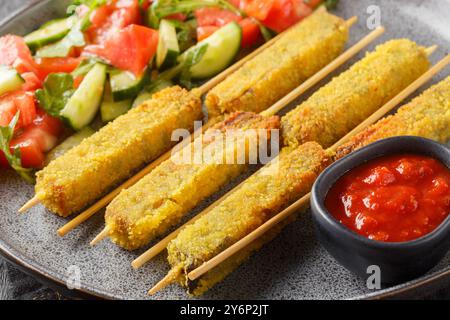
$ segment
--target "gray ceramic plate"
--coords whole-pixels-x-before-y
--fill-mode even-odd
[[[33,187],[25,183],[10,172],[0,172],[0,249],[7,258],[33,274],[58,284],[64,284],[79,270],[82,284],[79,292],[107,298],[128,299],[144,299],[149,288],[165,275],[169,268],[163,255],[139,271],[133,271],[129,264],[139,253],[130,253],[119,249],[107,241],[92,249],[88,245],[90,239],[102,229],[102,212],[75,231],[62,239],[56,235],[56,229],[67,221],[57,217],[39,206],[22,215],[17,215],[17,209],[33,195]],[[367,289],[364,281],[351,274],[333,260],[315,240],[310,215],[306,213],[297,221],[286,228],[281,235],[255,255],[225,280],[207,293],[202,299],[324,299],[379,298],[393,296],[419,295],[429,290],[450,285],[450,254],[427,275],[414,281],[375,292]],[[439,51],[431,58],[434,62],[450,51],[450,30],[448,22],[450,15],[450,2],[441,0],[424,1],[420,0],[368,0],[360,1],[341,0],[337,14],[343,17],[359,16],[359,23],[351,32],[351,44],[369,32],[366,23],[368,6],[377,4],[381,9],[382,22],[387,28],[387,34],[376,43],[395,37],[408,37],[426,46],[439,44]],[[68,2],[59,0],[36,1],[28,8],[4,22],[0,28],[0,34],[12,33],[23,34],[63,12]],[[172,286],[154,297],[160,299],[182,299],[187,297],[179,287]],[[432,80],[436,82],[450,73],[448,69]],[[361,58],[362,54],[351,61]]]

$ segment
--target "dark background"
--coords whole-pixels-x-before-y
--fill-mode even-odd
[[[0,257],[0,300],[11,299],[63,299],[63,297],[58,293],[39,283],[31,277],[24,274],[6,262]],[[0,21],[30,1],[28,0],[0,0]],[[430,292],[427,296],[428,299],[450,299],[450,288],[449,288],[436,292]]]

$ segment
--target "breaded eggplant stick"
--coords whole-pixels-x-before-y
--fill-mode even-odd
[[[309,142],[293,150],[289,148],[284,149],[277,160],[266,166],[248,179],[244,184],[206,215],[202,217],[193,224],[186,227],[168,246],[168,260],[173,269],[180,269],[178,280],[192,294],[196,295],[201,294],[223,278],[234,269],[234,263],[221,265],[218,269],[194,282],[189,281],[186,275],[200,265],[246,235],[249,231],[253,230],[300,196],[305,194],[309,191],[318,175],[330,163],[330,158],[318,143]]]
[[[352,152],[378,140],[389,137],[410,135],[428,138],[443,143],[450,139],[450,76],[427,90],[421,95],[414,99],[408,104],[400,108],[395,115],[386,117],[354,137],[347,143],[338,148],[336,152],[336,159],[339,159]]]
[[[254,204],[246,200],[246,192],[250,187],[251,176],[243,185],[216,207],[192,225],[188,225],[168,246],[169,254],[168,258],[172,269],[170,275],[191,293],[195,295],[204,293],[208,288],[221,281],[255,251],[275,236],[289,220],[285,220],[267,233],[195,281],[189,280],[187,274],[200,265],[241,239],[269,219],[272,213],[270,206],[266,206],[266,201]],[[389,116],[381,120],[358,135],[352,140],[337,150],[337,156],[341,157],[355,150],[378,140],[398,135],[414,135],[434,139],[443,142],[450,140],[450,76],[399,109],[395,115]],[[255,192],[252,197],[256,199],[266,199],[275,193],[289,192],[289,184],[283,192],[282,185],[272,186],[269,182],[265,188],[253,188]],[[323,151],[325,163],[334,156],[334,151]],[[234,200],[238,201],[244,199],[248,205],[244,208],[237,203],[232,206],[227,204]],[[290,175],[299,174],[295,171],[290,171],[282,178],[291,181]],[[299,191],[294,199],[298,198],[303,194]],[[310,143],[300,146],[300,150]],[[282,206],[290,205],[285,201]],[[230,219],[224,217],[224,211]],[[311,168],[317,168],[314,164]],[[286,151],[282,150],[281,155]]]
[[[261,143],[265,145],[269,142],[272,129],[279,129],[279,120],[277,116],[265,117],[249,112],[237,112],[224,121],[214,126],[176,154],[191,150],[191,156],[187,162],[179,162],[174,156],[163,163],[132,187],[123,191],[111,203],[107,208],[105,216],[106,228],[113,242],[126,249],[133,250],[145,245],[154,238],[167,232],[169,228],[177,224],[187,213],[204,199],[214,193],[223,185],[239,175],[246,169],[248,161],[248,150],[244,150],[243,164],[233,160],[233,164],[228,164],[226,160],[237,157],[238,149],[246,145],[245,149],[257,150]],[[226,133],[238,129],[243,130],[243,136],[238,136],[234,142],[226,146],[222,139]],[[214,133],[219,133],[219,138],[206,140]],[[263,131],[265,137],[250,129],[259,129]],[[194,149],[200,145],[201,140],[203,149]],[[250,133],[248,137],[244,137],[246,132]],[[251,136],[254,132],[258,136]],[[200,159],[196,164],[195,159]]]
[[[338,56],[343,50],[348,37],[349,27],[344,20],[326,12],[326,10],[318,10],[299,24],[286,31],[273,45],[251,60],[214,88],[206,95],[205,103],[210,117],[237,111],[252,111],[258,113],[264,110],[287,94],[321,69]]]
[[[305,106],[314,106],[331,114],[342,105],[346,107],[346,113],[342,114],[340,119],[326,118],[323,123],[328,122],[328,126],[335,130],[332,140],[337,140],[353,128],[350,124],[358,125],[355,119],[364,119],[420,76],[429,66],[425,50],[408,40],[396,40],[381,46],[374,52],[355,64],[352,68],[334,79],[332,83],[322,88],[298,108]],[[163,206],[164,214],[157,214],[158,218],[154,221],[155,211],[150,203],[161,197],[159,190],[169,187],[155,187],[159,180],[169,180],[159,177],[177,175],[173,171],[183,169],[166,165],[158,168],[134,186],[122,193],[108,206],[105,217],[107,234],[120,246],[129,249],[135,249],[141,247],[156,236],[162,234],[179,221],[182,216],[187,214],[194,206],[177,205],[182,202],[178,200],[171,204],[170,214]],[[183,196],[189,199],[194,193],[195,205],[218,190],[221,186],[230,181],[235,175],[225,175],[223,179],[212,179],[208,182],[202,182],[197,173],[192,173],[192,168],[185,168],[184,179],[190,182],[189,188],[184,189]],[[321,113],[313,109],[308,113],[304,113],[302,121],[306,123],[314,122]],[[338,95],[332,95],[333,99],[326,98],[330,91],[345,88],[343,96],[347,97],[343,102]],[[226,165],[215,169],[217,175],[223,176],[223,172],[230,170]],[[336,121],[347,124],[346,131],[335,126]],[[402,71],[409,63],[413,63],[417,66],[413,70]],[[352,95],[352,86],[355,85],[354,78],[358,79],[359,83]],[[295,132],[291,129],[283,132],[283,134],[292,136]],[[177,190],[177,182],[172,185],[173,193]],[[95,244],[103,236],[98,236],[91,244]],[[378,66],[382,62],[388,66]],[[209,188],[203,187],[204,183],[208,184]],[[245,169],[243,165],[241,171],[236,173],[240,173]],[[290,141],[284,136],[285,141]],[[207,181],[209,176],[204,176]],[[393,79],[387,79],[388,75]]]
[[[309,141],[316,141],[324,147],[329,147],[341,137],[347,133],[420,76],[429,69],[429,62],[424,48],[407,39],[389,41],[377,47],[375,51],[370,53],[363,59],[354,65],[347,71],[341,74],[314,94],[306,101],[282,118],[282,126],[284,145],[297,145]]]
[[[154,159],[174,145],[171,136],[173,130],[180,128],[192,130],[195,121],[203,118],[200,96],[196,90],[190,91],[175,86],[164,90],[154,95],[152,99],[110,123],[59,158],[53,161],[45,168],[37,174],[36,195],[45,207],[61,216],[67,216],[80,210],[106,192],[113,186],[129,176],[137,169]]]
[[[290,64],[288,69],[284,69],[270,85],[265,87],[263,91],[272,92],[271,96],[277,89],[279,97],[283,96],[301,83],[335,58],[343,49],[348,36],[348,30],[351,24],[347,24],[344,20],[329,14],[324,10],[316,10],[315,17],[316,22],[306,29],[301,26],[306,22],[310,26],[308,19],[294,26],[286,32],[289,36],[289,50],[279,49],[273,64],[279,66],[279,60],[285,55],[292,55],[295,50],[302,50],[302,60],[310,56],[311,60],[308,64]],[[35,197],[25,204],[19,211],[23,212],[40,202],[50,210],[62,216],[67,216],[87,206],[104,193],[106,185],[101,184],[91,192],[79,196],[69,200],[74,194],[70,184],[74,184],[76,188],[83,188],[82,180],[76,182],[76,177],[72,179],[59,179],[55,180],[55,176],[64,175],[61,166],[53,165],[55,171],[50,178],[36,187]],[[254,111],[253,105],[258,101],[256,95],[251,95],[246,98],[246,105],[241,105],[235,110],[244,111]],[[279,82],[280,78],[288,79],[292,86],[288,91],[282,91],[274,85]],[[285,35],[281,35],[280,39],[252,59],[248,63],[259,64],[251,61],[260,61],[262,55],[274,45],[285,38]],[[109,189],[130,174],[125,175],[113,175],[115,179],[107,179],[112,181],[106,188]],[[258,108],[264,109],[270,106],[272,101],[266,100],[258,102]],[[298,72],[303,72],[309,70],[305,80],[291,77]],[[327,38],[319,37],[319,42],[316,34],[322,34],[321,28],[327,29],[330,34]],[[178,118],[188,121],[191,117],[179,114]],[[162,102],[154,101],[163,109],[166,102],[164,98]],[[311,70],[317,61],[322,61],[320,67]],[[37,179],[42,180],[45,173],[52,171],[46,169]],[[98,138],[102,144],[109,143],[105,138]],[[166,140],[161,143],[157,141],[157,133],[154,139],[157,145],[164,144]],[[248,77],[238,82],[241,86],[243,81],[252,81]],[[156,157],[147,157],[145,162],[153,161]],[[160,155],[169,148],[164,147],[157,155]],[[211,113],[210,117],[222,115],[219,113]],[[300,29],[304,29],[309,32],[296,33]],[[103,158],[103,162],[115,160]],[[133,171],[145,163],[140,163]],[[178,128],[190,128],[185,125]],[[131,135],[134,129],[129,128]],[[53,180],[57,183],[52,186]],[[64,186],[67,181],[70,185]],[[120,162],[117,166],[122,168]],[[299,49],[298,44],[303,44]],[[160,126],[165,126],[163,121]],[[323,18],[323,22],[317,21]],[[311,41],[311,37],[315,39],[315,41]],[[153,125],[157,125],[157,119]],[[193,117],[195,121],[198,117]],[[233,110],[225,110],[228,112]]]

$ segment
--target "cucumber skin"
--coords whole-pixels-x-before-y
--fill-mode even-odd
[[[89,75],[89,72],[86,77],[81,84],[79,88],[75,92],[60,114],[64,122],[75,130],[78,131],[82,129],[86,126],[93,120],[99,109],[101,105],[103,99],[103,95],[106,78],[106,65],[98,64],[92,68],[90,72],[96,69],[97,66],[103,66],[103,83],[102,87],[95,88],[90,87],[90,93],[94,89],[102,90],[98,93],[99,97],[97,105],[92,108],[91,115],[89,120],[85,121],[85,123],[75,123],[67,114],[67,106],[78,109],[78,112],[86,103],[78,98],[77,93],[79,94],[79,89],[85,89],[83,83]]]
[[[25,42],[30,49],[33,52],[40,48],[44,46],[60,40],[66,36],[70,30],[70,17],[63,19],[56,20],[58,21],[49,22],[43,25],[38,29],[30,33],[23,38]],[[63,23],[61,22],[66,21],[68,25],[67,29],[64,29],[59,32],[41,39],[33,39],[32,37],[47,28],[54,24],[59,23]]]
[[[14,77],[16,79],[11,79],[11,78],[6,82],[10,82],[5,85],[1,85],[0,83],[0,96],[6,93],[14,91],[20,89],[25,82],[25,81],[19,73],[14,69],[0,66],[0,72],[8,72],[12,74],[10,76]]]
[[[231,22],[215,32],[219,32],[225,28],[229,27],[230,25],[234,25],[234,27],[239,29],[239,38],[235,40],[238,44],[234,54],[230,56],[227,62],[223,64],[220,68],[217,68],[213,70],[207,71],[196,71],[196,70],[202,62],[201,60],[196,66],[195,64],[191,69],[191,78],[197,80],[201,80],[215,76],[229,66],[234,60],[238,54],[241,47],[242,39],[242,28],[235,22]],[[209,37],[198,43],[208,43]],[[210,37],[214,37],[213,33]],[[205,54],[207,55],[209,48]],[[224,48],[227,49],[229,48]]]
[[[124,114],[129,110],[131,109],[132,105],[132,100],[125,100],[120,102],[106,101],[104,100],[101,105],[100,109],[102,122],[106,123],[111,121]]]
[[[176,65],[179,54],[179,52],[169,49],[167,50],[167,54],[165,59],[161,66],[158,68],[160,72],[168,69]]]
[[[180,53],[176,30],[173,24],[167,20],[161,20],[159,32],[160,32],[160,37],[158,43],[158,47],[156,57],[157,64],[157,68],[161,71],[163,71],[177,64],[177,60]],[[176,47],[176,51],[174,48],[168,48],[167,45],[168,44],[166,41],[166,55],[162,63],[158,63],[159,58],[160,59],[159,55],[161,54],[160,50],[160,46],[167,40],[170,34],[162,35],[164,26],[167,32],[173,32],[172,36]]]
[[[112,94],[114,102],[118,102],[130,99],[132,99],[138,95],[144,86],[145,84],[150,78],[148,70],[146,70],[145,72],[144,70],[143,78],[136,85],[126,88],[120,90],[112,91]],[[112,77],[110,75],[110,82]],[[111,87],[113,87],[112,84]]]

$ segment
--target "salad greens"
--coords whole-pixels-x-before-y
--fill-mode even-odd
[[[197,9],[208,7],[217,7],[229,10],[241,16],[241,12],[237,9],[229,2],[225,0],[155,0],[152,4],[148,12],[148,22],[150,27],[157,28],[159,24],[160,19],[169,16],[173,14],[180,13],[188,14],[192,12]]]
[[[191,80],[192,76],[191,73],[191,69],[194,65],[198,64],[206,52],[209,44],[203,44],[188,52],[185,58],[181,62],[181,66],[179,80],[180,84],[189,89],[193,89],[194,85]]]
[[[73,76],[69,74],[65,73],[56,73],[54,74],[50,74],[45,81],[43,88],[36,91],[36,96],[38,100],[40,105],[46,112],[55,117],[60,118],[60,111],[64,108],[68,101],[75,91],[74,86]]]
[[[72,5],[68,7],[67,13],[70,15],[74,13],[77,7],[81,5],[84,5],[90,8],[90,9],[94,9],[106,4],[109,1],[107,0],[74,0],[72,3]]]
[[[87,44],[83,33],[88,27],[90,25],[89,14],[86,15],[86,16],[78,20],[70,30],[66,36],[57,42],[43,47],[36,51],[36,55],[39,57],[66,57],[71,53],[72,48],[77,47],[81,47]]]
[[[325,0],[325,5],[328,10],[336,9],[337,6],[339,2],[339,0]]]
[[[4,154],[8,162],[13,169],[25,180],[30,183],[34,183],[34,179],[33,170],[29,169],[23,168],[21,164],[21,160],[20,147],[18,146],[15,147],[13,152],[11,154],[10,146],[10,142],[14,134],[14,130],[18,121],[20,114],[19,110],[13,118],[10,123],[7,127],[0,126],[0,149]]]

